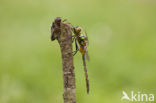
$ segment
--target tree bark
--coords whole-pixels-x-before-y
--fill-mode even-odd
[[[72,35],[71,28],[70,24],[62,22],[60,22],[60,26],[58,26],[54,24],[53,29],[55,29],[55,27],[59,27],[61,29],[59,29],[60,31],[59,32],[55,34],[55,33],[52,35],[58,35],[54,37],[57,37],[58,42],[60,46],[62,57],[63,72],[64,88],[64,92],[63,96],[64,100],[64,103],[76,103],[76,92],[75,87],[76,89],[75,82],[75,77],[73,61],[72,44]]]

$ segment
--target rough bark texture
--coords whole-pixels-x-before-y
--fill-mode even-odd
[[[64,95],[63,93],[64,103],[76,103],[76,98],[75,87],[76,89],[75,82],[75,76],[73,62],[72,45],[72,36],[71,27],[68,23],[60,22],[60,26],[57,26],[57,23],[56,25],[54,21],[52,28],[53,38],[54,39],[52,40],[57,39],[60,46],[61,51],[62,55],[62,59],[63,71],[64,89]],[[55,33],[56,29],[55,31],[54,29],[59,27],[61,29],[59,29],[60,31]],[[55,36],[56,35],[58,36]],[[54,38],[55,37],[57,38]]]
[[[73,62],[72,46],[72,34],[71,29],[69,25],[62,22],[61,25],[61,34],[58,38],[58,41],[60,45],[62,56],[63,71],[64,87],[64,93],[63,95],[64,99],[64,103],[76,103],[75,92],[75,76]]]

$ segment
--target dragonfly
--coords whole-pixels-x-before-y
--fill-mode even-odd
[[[85,34],[81,32],[82,30],[82,28],[78,26],[77,27],[73,27],[72,30],[74,34],[73,37],[72,42],[76,41],[75,42],[75,45],[76,49],[73,53],[74,56],[79,50],[82,56],[83,64],[84,68],[85,76],[86,83],[87,93],[89,93],[89,82],[87,70],[86,63],[86,59],[89,60],[88,52],[87,47],[89,43],[88,41],[88,37],[86,31]]]

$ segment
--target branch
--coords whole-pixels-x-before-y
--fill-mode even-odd
[[[61,18],[59,18],[57,17],[53,23],[52,28],[51,26],[52,37],[51,35],[51,40],[53,40],[57,39],[60,46],[61,51],[62,55],[63,74],[64,86],[64,93],[63,95],[64,99],[64,103],[76,103],[76,97],[75,93],[76,95],[75,88],[76,88],[75,83],[75,76],[73,62],[72,45],[72,37],[71,26],[67,23],[62,22]]]

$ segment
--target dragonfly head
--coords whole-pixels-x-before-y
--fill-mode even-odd
[[[75,27],[75,31],[76,33],[80,33],[82,29],[81,27]]]

